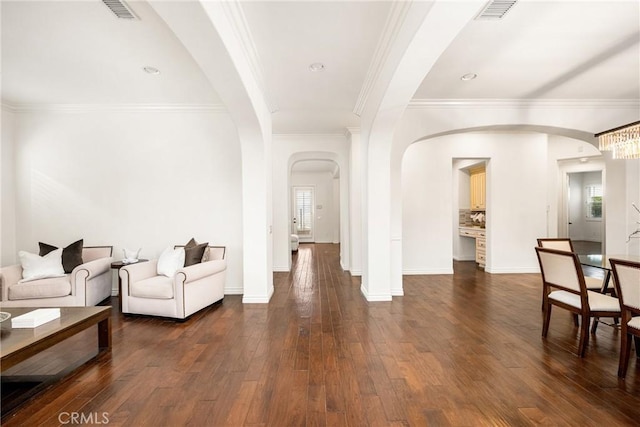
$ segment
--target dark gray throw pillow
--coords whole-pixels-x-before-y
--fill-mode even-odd
[[[198,244],[193,237],[184,247],[185,251],[185,261],[184,265],[185,267],[196,264],[201,263],[202,258],[206,249],[208,245],[208,242]]]
[[[72,272],[74,268],[82,264],[83,262],[82,256],[83,246],[83,238],[63,248],[62,261],[64,272],[68,274]],[[43,256],[59,248],[45,243],[39,242],[39,255]]]

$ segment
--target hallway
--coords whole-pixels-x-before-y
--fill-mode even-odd
[[[576,356],[576,331],[568,314],[559,309],[553,312],[548,341],[541,340],[540,281],[539,275],[488,275],[469,262],[456,263],[456,275],[405,276],[405,296],[384,303],[367,303],[360,293],[359,282],[340,270],[338,244],[303,244],[294,258],[292,272],[275,274],[275,293],[268,305],[241,304],[241,296],[226,296],[223,303],[201,311],[183,323],[148,317],[125,317],[113,309],[113,354],[81,369],[28,404],[2,425],[59,425],[58,414],[64,412],[107,413],[111,425],[152,426],[237,426],[241,425],[296,426],[334,425],[435,426],[525,425],[608,426],[635,425],[640,417],[640,367],[632,360],[625,385],[616,378],[619,338],[612,328],[600,326],[583,361]]]

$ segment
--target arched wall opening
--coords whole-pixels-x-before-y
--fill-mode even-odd
[[[486,162],[486,271],[493,273],[523,273],[538,272],[538,267],[533,248],[537,237],[557,234],[558,217],[562,176],[559,162],[585,157],[591,162],[599,161],[604,165],[600,152],[594,147],[592,134],[573,130],[547,127],[487,126],[446,131],[418,138],[407,146],[402,156],[400,176],[401,188],[400,215],[395,220],[402,239],[401,254],[402,274],[452,274],[454,258],[464,259],[470,257],[465,251],[458,230],[461,201],[459,165],[466,165],[460,160],[481,160]]]
[[[276,144],[275,148],[281,151],[274,154],[274,271],[291,271],[292,199],[292,187],[294,183],[303,184],[300,177],[307,166],[311,165],[317,169],[322,166],[331,166],[331,172],[326,170],[306,171],[307,178],[312,178],[324,186],[323,202],[314,204],[315,209],[319,203],[323,207],[315,210],[316,221],[319,213],[325,223],[334,222],[331,226],[325,227],[318,241],[340,244],[340,262],[345,271],[349,269],[349,220],[348,157],[346,152],[314,151],[294,151],[307,142],[311,146],[319,143],[315,140],[301,142],[290,137],[285,140],[283,136],[283,143]],[[344,137],[335,137],[335,144],[337,148],[344,146]],[[331,185],[329,185],[329,176],[331,176]],[[327,220],[338,217],[332,221]],[[325,140],[324,145],[329,145]]]
[[[390,242],[391,252],[390,257],[370,259],[373,263],[388,262],[391,267],[390,281],[391,295],[403,295],[402,280],[406,254],[403,231],[403,217],[408,214],[403,210],[402,165],[406,150],[415,142],[442,135],[457,134],[471,130],[538,131],[556,137],[567,137],[590,142],[590,146],[595,146],[594,133],[611,128],[611,123],[623,123],[637,120],[637,103],[585,102],[578,103],[562,100],[550,102],[526,101],[485,101],[479,100],[441,101],[418,101],[408,106],[396,127],[392,141],[389,177],[391,187],[386,205],[390,212],[390,231],[382,237]],[[640,239],[629,244],[624,243],[634,223],[631,217],[632,212],[631,202],[640,198],[640,160],[621,161],[612,159],[606,151],[602,156],[607,168],[606,190],[608,194],[607,207],[606,242],[607,252],[632,253],[640,251]],[[444,241],[444,250],[451,250],[449,242]],[[451,158],[444,163],[451,166]],[[611,211],[615,214],[616,221],[612,219]],[[451,179],[450,173],[446,178],[448,183]],[[377,230],[367,230],[371,234]],[[436,209],[443,210],[439,204]],[[537,265],[528,267],[537,269]],[[451,253],[446,257],[451,260]],[[449,209],[446,217],[450,217]],[[442,269],[448,268],[437,265]]]
[[[291,226],[291,232],[298,239],[299,243],[340,243],[340,168],[334,160],[314,159],[312,160],[299,160],[292,164],[289,175],[289,222]]]

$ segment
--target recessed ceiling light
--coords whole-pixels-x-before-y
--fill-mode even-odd
[[[154,75],[160,74],[160,72],[157,68],[149,66],[146,66],[142,68],[146,73]]]
[[[462,81],[469,81],[475,79],[477,76],[477,74],[473,73],[470,73],[463,75],[461,78]]]
[[[310,71],[315,72],[319,72],[324,70],[325,69],[325,65],[321,63],[317,62],[319,63],[314,63],[309,66]]]

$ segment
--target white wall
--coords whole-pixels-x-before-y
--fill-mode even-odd
[[[629,254],[640,255],[640,239],[635,238],[628,241],[629,234],[640,226],[636,221],[640,221],[640,217],[630,204],[634,203],[640,207],[640,159],[632,160],[610,159],[610,153],[606,153],[607,170],[606,175],[605,202],[606,232],[606,252],[610,254]]]
[[[332,243],[334,239],[334,232],[339,229],[339,217],[335,215],[334,202],[334,181],[332,172],[292,172],[290,180],[291,188],[294,186],[309,186],[314,188],[314,242],[319,243]],[[339,197],[339,193],[335,196]]]
[[[453,186],[453,158],[487,158],[487,258],[486,271],[493,273],[537,271],[537,263],[533,249],[537,237],[544,235],[546,228],[546,208],[547,140],[545,135],[529,133],[469,133],[439,137],[413,144],[407,149],[402,163],[403,223],[403,274],[439,274],[452,272],[453,247],[452,238],[457,217],[453,220],[454,206],[460,198]]]
[[[142,248],[141,257],[156,258],[165,246],[187,242],[190,238],[226,246],[228,265],[226,293],[242,293],[242,192],[240,147],[233,122],[227,114],[203,111],[133,111],[27,112],[16,114],[16,176],[17,240],[15,249],[37,251],[39,240],[61,246],[83,237],[86,245],[113,244],[115,259],[122,258],[122,248]]]
[[[15,117],[13,113],[4,107],[2,108],[0,125],[1,131],[0,162],[0,263],[1,266],[15,264],[17,260],[16,243],[16,224],[15,209],[16,203],[15,199],[14,142],[15,137],[14,132],[14,123]]]
[[[574,240],[585,240],[585,229],[586,223],[583,216],[583,173],[571,173],[569,176],[569,190],[570,194],[568,199],[569,233],[569,237]]]
[[[640,210],[640,159],[636,160],[622,160],[625,164],[626,176],[626,183],[639,183],[634,187],[630,185],[625,186],[626,194],[626,203],[622,208],[625,213],[626,223],[626,234],[628,236],[635,231],[640,230],[640,214],[631,205],[633,202]],[[640,233],[625,241],[627,253],[630,254],[640,255]],[[620,160],[615,160],[616,162],[620,162]]]
[[[332,192],[333,196],[332,205],[333,209],[332,212],[333,230],[332,239],[332,243],[336,244],[340,244],[340,180],[339,176],[333,176],[332,183]]]

